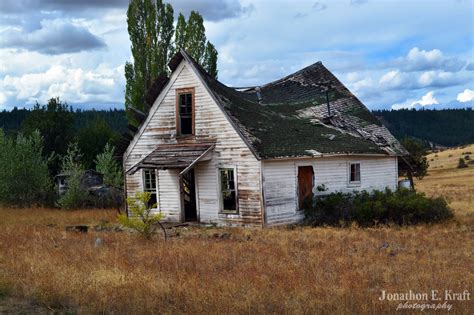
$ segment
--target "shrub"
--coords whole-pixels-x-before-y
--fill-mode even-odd
[[[466,161],[470,160],[470,155],[466,155],[464,158],[465,161],[466,159]]]
[[[6,137],[0,128],[0,203],[12,206],[30,206],[34,204],[40,204],[42,205],[51,203],[54,195],[53,190],[53,186],[49,176],[48,167],[48,159],[43,156],[43,139],[37,130],[27,137],[20,134],[15,138]]]
[[[469,166],[464,162],[466,161],[462,158],[459,158],[459,159],[458,163],[457,168],[466,168]]]
[[[80,161],[81,155],[77,143],[72,143],[68,148],[67,153],[62,162],[62,173],[68,174],[67,183],[67,189],[64,195],[59,198],[58,203],[59,206],[64,209],[75,209],[83,207],[87,205],[89,201],[89,195],[86,189],[81,185],[81,180],[84,173],[84,169]]]
[[[366,227],[378,224],[388,224],[409,225],[423,223],[439,222],[453,217],[452,210],[449,208],[445,199],[441,197],[435,198],[428,198],[422,193],[418,193],[405,189],[401,189],[394,192],[388,189],[384,191],[374,191],[370,193],[366,191],[350,193],[334,193],[317,198],[315,207],[305,211],[305,217],[306,224],[317,226],[318,225],[345,226],[354,222],[361,226]]]
[[[164,218],[164,214],[160,212],[161,213],[152,213],[152,209],[157,207],[156,203],[153,205],[149,206],[149,202],[151,195],[149,192],[139,192],[133,197],[127,198],[127,203],[129,212],[129,216],[126,214],[120,214],[118,217],[119,222],[124,226],[133,229],[137,231],[148,239],[150,239],[156,228],[156,226],[160,220]]]

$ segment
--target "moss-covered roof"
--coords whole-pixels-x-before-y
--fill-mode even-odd
[[[314,64],[284,78],[259,87],[243,90],[238,90],[227,86],[209,76],[189,55],[182,51],[180,56],[174,58],[175,67],[183,57],[197,70],[210,92],[258,157],[262,159],[288,157],[311,156],[319,154],[376,154],[403,155],[406,151],[373,114],[320,62]],[[328,94],[330,111],[329,115],[326,97],[326,89]]]

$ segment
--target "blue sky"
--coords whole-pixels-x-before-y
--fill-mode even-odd
[[[204,16],[207,36],[215,44],[219,54],[219,80],[231,86],[250,86],[263,84],[282,77],[320,60],[357,96],[371,109],[474,107],[474,2],[470,0],[398,0],[325,0],[318,1],[174,0],[170,2],[177,12],[187,14],[194,8]],[[127,0],[96,1],[92,0],[1,0],[0,8],[0,110],[33,105],[37,102],[44,103],[48,98],[57,96],[78,108],[97,108],[123,107],[125,81],[123,73],[124,63],[131,58],[126,21]]]

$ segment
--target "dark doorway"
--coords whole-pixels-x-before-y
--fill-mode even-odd
[[[184,209],[184,221],[197,221],[196,197],[195,196],[195,181],[194,170],[192,169],[186,173],[182,176],[181,185],[181,191]]]
[[[313,193],[314,177],[313,166],[299,166],[298,169],[298,191],[299,209],[308,209],[312,207]]]

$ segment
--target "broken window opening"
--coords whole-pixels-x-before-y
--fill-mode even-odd
[[[221,168],[220,171],[221,193],[222,208],[222,212],[231,213],[237,213],[237,194],[235,182],[235,174],[234,169],[230,168]]]
[[[143,170],[144,190],[144,192],[149,192],[151,195],[149,200],[147,204],[148,207],[153,208],[157,208],[157,200],[156,179],[156,173],[154,169],[150,169],[148,170]]]

